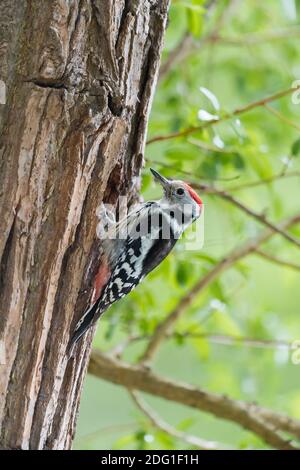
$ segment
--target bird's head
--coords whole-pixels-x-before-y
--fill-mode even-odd
[[[196,192],[186,183],[182,181],[178,180],[171,180],[166,178],[151,168],[150,169],[156,181],[162,185],[164,192],[164,196],[163,201],[171,206],[175,206],[185,213],[190,213],[193,220],[194,220],[200,216],[203,208],[203,202]]]

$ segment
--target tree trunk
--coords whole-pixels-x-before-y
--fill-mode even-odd
[[[6,105],[0,104],[0,332],[5,351],[5,364],[0,366],[0,447],[11,449],[69,449],[72,443],[82,384],[89,356],[92,333],[88,334],[72,359],[66,360],[66,349],[70,332],[87,304],[91,291],[93,275],[98,267],[98,244],[95,240],[96,219],[95,211],[101,201],[115,203],[120,194],[126,194],[132,201],[138,197],[140,169],[142,165],[147,122],[158,69],[169,0],[0,0],[0,80],[6,84]]]

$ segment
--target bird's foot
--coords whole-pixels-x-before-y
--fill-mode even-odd
[[[96,211],[96,215],[99,220],[99,222],[97,226],[97,235],[99,239],[103,239],[110,229],[114,227],[116,224],[115,215],[113,211],[109,209],[109,207],[102,202],[98,207]]]

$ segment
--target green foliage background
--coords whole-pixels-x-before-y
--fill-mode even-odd
[[[273,0],[266,2],[247,0],[240,2],[218,1],[207,15],[202,1],[177,1],[172,3],[163,56],[163,63],[185,35],[190,34],[198,45],[185,59],[177,64],[159,82],[150,119],[149,138],[201,124],[197,115],[200,109],[221,116],[225,113],[289,87],[300,77],[300,2]],[[290,95],[269,104],[285,118],[277,118],[262,106],[238,117],[185,138],[168,140],[147,145],[146,165],[143,175],[143,194],[146,199],[159,196],[159,188],[155,187],[149,174],[150,165],[169,176],[207,183],[228,190],[237,185],[272,177],[280,171],[299,171],[300,104],[293,104]],[[176,327],[176,331],[289,341],[300,338],[299,317],[300,294],[299,272],[270,263],[252,254],[224,273],[197,298]],[[259,232],[264,227],[227,202],[214,195],[205,195],[205,245],[200,251],[184,251],[180,241],[172,254],[129,296],[109,310],[99,325],[94,345],[106,351],[120,343],[129,335],[150,335],[158,322],[168,314],[187,290],[222,256]],[[288,347],[253,348],[242,342],[224,346],[205,338],[182,338],[178,335],[164,344],[155,363],[155,370],[167,376],[198,385],[214,392],[227,394],[233,398],[253,401],[300,418],[300,366],[293,365]],[[85,383],[75,444],[76,449],[173,449],[188,448],[186,444],[155,429],[135,406],[125,389],[88,376]],[[216,440],[235,448],[261,448],[265,445],[251,434],[232,424],[161,399],[144,396],[165,420],[182,430],[206,439]],[[299,211],[299,177],[281,179],[261,186],[235,191],[234,195],[257,212],[265,212],[270,220],[279,221]],[[266,252],[300,264],[299,251],[278,235],[264,246]],[[126,349],[124,359],[136,361],[145,346],[145,341],[135,342]],[[199,90],[202,86],[214,93],[220,104],[220,110],[215,110],[210,100]],[[222,37],[214,42],[204,39],[214,31]],[[300,227],[291,231],[296,236],[300,236]],[[190,177],[182,175],[182,171],[192,173]],[[285,121],[293,121],[294,127]]]

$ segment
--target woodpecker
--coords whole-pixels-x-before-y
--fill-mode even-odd
[[[101,221],[100,229],[97,233],[101,240],[101,266],[94,282],[94,290],[91,304],[77,324],[70,340],[71,350],[75,344],[111,305],[131,292],[153,269],[157,267],[170,252],[186,228],[202,214],[203,203],[199,196],[187,183],[177,180],[169,180],[154,170],[150,169],[156,181],[160,183],[163,189],[163,197],[158,201],[149,201],[142,204],[128,213],[128,215],[116,223],[112,214],[102,205],[98,214]]]

